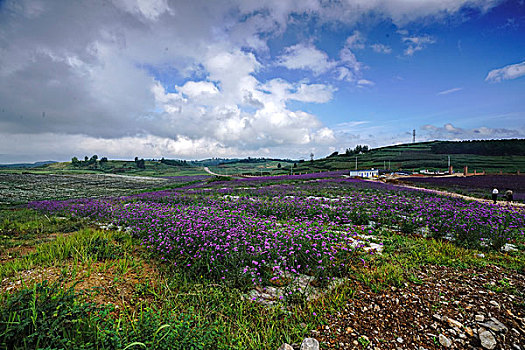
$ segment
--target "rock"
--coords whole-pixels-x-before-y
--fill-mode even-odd
[[[280,350],[293,350],[293,347],[290,345],[286,343],[284,343],[277,349]]]
[[[300,349],[301,350],[319,350],[319,343],[316,339],[312,338],[305,338],[302,343]]]
[[[467,334],[472,337],[474,337],[474,333],[472,329],[469,327],[465,327],[465,329],[464,329]]]
[[[481,253],[475,255],[480,258],[484,258],[485,256],[485,254]]]
[[[507,332],[508,330],[508,328],[503,324],[493,317],[490,317],[492,318],[488,321],[484,323],[479,323],[479,325],[492,330],[495,332]]]
[[[475,320],[478,322],[483,322],[484,320],[484,316],[482,315],[475,315]]]
[[[517,350],[521,350],[521,348],[518,344],[514,343],[512,345],[513,349]]]
[[[396,340],[397,342],[401,343],[405,342],[404,341],[402,337],[398,337]]]
[[[481,346],[486,349],[490,350],[495,348],[497,343],[495,338],[491,332],[486,330],[484,331],[479,331],[479,338],[481,342]]]
[[[438,339],[440,344],[445,347],[451,347],[452,345],[452,341],[448,338],[442,334],[439,334]]]
[[[501,247],[501,250],[505,252],[516,251],[518,250],[515,244],[506,243],[505,245]]]
[[[492,300],[488,303],[498,308],[501,306],[495,301]]]
[[[459,322],[451,318],[449,318],[446,316],[444,316],[443,319],[444,321],[448,322],[451,327],[456,327],[460,329],[463,328],[463,325]]]

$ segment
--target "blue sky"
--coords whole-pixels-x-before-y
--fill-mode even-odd
[[[45,159],[66,160],[93,154],[115,158],[143,158],[274,157],[307,158],[311,152],[318,158],[362,143],[373,147],[410,142],[415,128],[418,141],[515,138],[525,138],[525,5],[523,0],[436,0],[418,1],[342,0],[337,2],[280,0],[236,1],[101,0],[84,2],[27,0],[0,1],[0,162],[34,161]]]

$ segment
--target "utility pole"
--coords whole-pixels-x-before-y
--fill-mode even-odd
[[[416,131],[417,130],[413,129],[413,143],[415,143],[416,137]]]
[[[450,168],[450,156],[448,156],[448,168]]]
[[[359,169],[358,168],[358,160],[356,155],[355,162],[355,170]]]

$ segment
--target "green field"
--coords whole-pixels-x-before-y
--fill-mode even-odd
[[[525,155],[506,155],[502,151],[501,155],[484,155],[467,153],[441,154],[433,152],[433,147],[443,142],[439,141],[429,142],[391,146],[373,149],[368,152],[355,155],[340,154],[317,160],[313,162],[307,161],[299,163],[298,171],[315,171],[332,170],[355,169],[356,157],[358,169],[376,168],[383,169],[390,169],[396,171],[417,171],[425,169],[433,171],[446,171],[448,167],[448,158],[450,155],[450,163],[453,167],[455,172],[462,172],[464,167],[468,167],[469,172],[480,172],[485,171],[489,173],[513,173],[525,171]],[[516,144],[522,145],[523,140],[516,140]]]

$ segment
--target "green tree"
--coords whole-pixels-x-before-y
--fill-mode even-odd
[[[81,164],[81,163],[78,159],[77,157],[73,157],[71,161],[72,165],[76,167],[80,166]]]
[[[136,163],[135,161],[137,168],[141,169],[145,169],[145,163],[144,159],[140,159],[140,161],[137,157]]]

